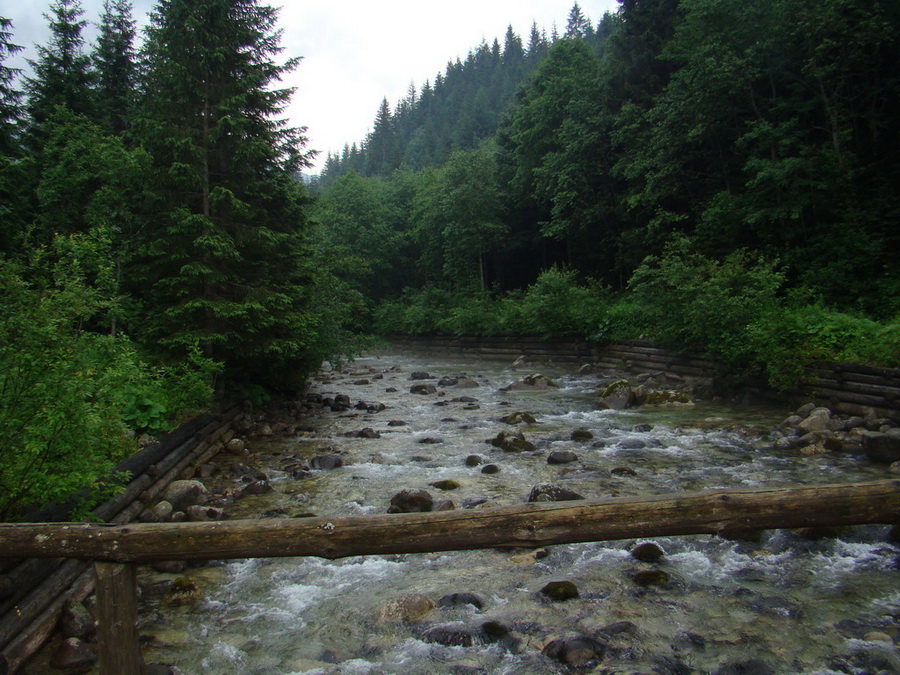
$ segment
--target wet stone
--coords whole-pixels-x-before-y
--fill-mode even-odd
[[[340,455],[332,454],[330,455],[321,455],[313,457],[310,461],[310,466],[312,469],[323,470],[332,470],[343,466],[343,460]]]
[[[407,426],[408,424],[407,422],[400,420],[392,420],[388,422],[388,426],[391,427],[398,427]]]
[[[578,457],[576,453],[569,451],[554,451],[547,457],[547,464],[556,465],[572,463],[577,461]]]
[[[541,484],[533,487],[528,496],[527,502],[552,502],[576,500],[581,500],[586,499],[580,494],[567,488],[553,484]]]
[[[471,605],[480,611],[483,607],[483,601],[477,595],[470,593],[463,592],[461,593],[455,593],[444,595],[438,602],[438,606],[443,607],[457,607],[467,605]]]
[[[470,467],[474,467],[482,464],[484,460],[481,456],[477,455],[468,455],[465,461],[465,465]]]
[[[643,570],[632,573],[631,576],[632,581],[639,586],[645,587],[660,586],[664,586],[668,584],[670,580],[669,574],[662,570],[655,569],[653,570]]]
[[[758,659],[750,659],[745,661],[737,661],[725,664],[715,671],[713,675],[775,675],[776,671],[767,663]]]
[[[414,394],[423,395],[429,395],[438,392],[435,386],[431,384],[415,384],[410,389],[410,393]]]
[[[570,436],[570,440],[577,442],[588,442],[594,438],[594,434],[590,431],[586,429],[576,429],[571,432]]]
[[[432,511],[434,501],[431,495],[427,491],[421,490],[404,490],[396,494],[391,499],[389,513],[401,513],[424,512]]]
[[[471,647],[475,642],[475,638],[471,630],[462,624],[447,624],[432,627],[423,632],[421,639],[426,642],[444,645],[450,647]]]
[[[422,380],[435,379],[428,372],[422,371],[416,371],[410,374],[409,380]]]
[[[69,638],[90,639],[96,631],[96,625],[92,616],[85,606],[79,602],[72,600],[67,600],[60,615],[60,632],[64,638]]]
[[[50,663],[51,667],[60,670],[71,672],[84,672],[95,664],[99,658],[95,649],[90,645],[75,636],[64,640],[51,658]]]
[[[460,483],[456,481],[447,479],[449,480],[443,480],[432,483],[430,485],[440,490],[447,491],[455,490],[461,487]]]
[[[598,640],[585,636],[560,637],[552,641],[543,648],[542,653],[549,658],[553,659],[573,668],[583,668],[603,658],[606,651],[606,645]]]
[[[630,553],[632,557],[640,561],[649,563],[659,561],[664,555],[663,549],[653,542],[644,542],[631,549]]]
[[[540,589],[539,593],[548,599],[554,602],[559,602],[579,598],[579,592],[576,585],[570,581],[557,581],[555,582],[550,582]]]
[[[495,474],[500,473],[501,469],[498,465],[494,464],[489,464],[484,466],[481,470],[482,475],[483,474],[491,475]]]

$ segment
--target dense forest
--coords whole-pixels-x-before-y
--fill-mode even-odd
[[[296,175],[310,164],[303,129],[288,126],[281,115],[293,91],[278,87],[282,75],[298,65],[297,59],[281,59],[276,10],[253,0],[159,0],[139,50],[131,1],[105,0],[96,43],[87,45],[83,34],[87,21],[79,0],[53,0],[46,13],[51,35],[23,73],[6,64],[19,49],[11,21],[0,17],[0,279],[0,520],[90,486],[95,493],[110,481],[93,482],[136,446],[136,435],[164,431],[192,412],[208,407],[215,396],[247,395],[257,399],[267,390],[296,387],[326,359],[350,347],[352,339],[341,334],[342,312],[354,302],[337,291],[342,285],[318,262],[308,212],[311,199]]]
[[[601,340],[647,336],[676,348],[714,351],[737,377],[760,373],[780,387],[793,384],[808,361],[825,358],[900,365],[900,275],[895,261],[900,245],[900,61],[900,8],[896,3],[858,0],[622,0],[618,11],[593,22],[575,3],[562,33],[549,36],[535,27],[526,42],[509,29],[502,43],[482,44],[393,107],[382,101],[369,136],[327,160],[323,174],[313,184],[321,239],[345,278],[365,297],[369,314],[360,317],[360,328],[377,332],[574,335]]]
[[[299,61],[281,56],[277,11],[257,0],[158,0],[140,41],[130,0],[106,0],[100,17],[86,17],[79,0],[52,0],[46,7],[50,36],[23,73],[7,64],[20,49],[11,20],[0,18],[0,520],[86,488],[84,504],[117,487],[109,467],[135,449],[142,433],[157,434],[219,398],[240,394],[257,401],[274,391],[295,388],[323,361],[354,354],[364,336],[389,332],[572,335],[601,340],[647,336],[678,348],[714,351],[737,377],[763,373],[775,385],[790,386],[807,361],[826,357],[900,366],[900,275],[894,260],[900,247],[900,62],[900,9],[894,2],[852,0],[623,0],[617,12],[592,21],[575,3],[560,33],[534,26],[525,40],[513,31],[481,45],[394,104],[382,100],[368,136],[326,160],[322,174],[311,178],[305,131],[283,119],[292,92],[279,82]],[[83,36],[89,18],[99,27],[92,45]]]

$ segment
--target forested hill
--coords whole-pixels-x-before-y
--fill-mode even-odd
[[[316,210],[320,246],[339,269],[342,280],[366,299],[358,324],[366,330],[415,332],[578,334],[599,339],[649,336],[679,347],[714,351],[751,370],[771,370],[820,357],[900,363],[900,190],[900,4],[886,0],[622,0],[616,14],[587,19],[575,3],[563,34],[546,39],[534,30],[525,48],[511,31],[503,44],[481,45],[437,80],[391,110],[385,101],[369,137],[328,162]]]
[[[604,36],[611,28],[613,17],[604,17],[595,28],[576,3],[570,13],[562,36],[553,29],[550,34],[533,23],[526,41],[509,26],[502,42],[496,37],[490,45],[486,41],[468,52],[466,59],[449,62],[444,72],[419,87],[412,83],[406,97],[393,105],[385,98],[379,107],[370,133],[358,143],[347,144],[339,155],[328,155],[318,183],[324,187],[351,170],[365,176],[387,176],[402,165],[415,170],[443,165],[454,150],[469,150],[495,135],[503,112],[508,109],[520,88],[548,54],[550,46],[562,37],[581,37],[599,53]]]

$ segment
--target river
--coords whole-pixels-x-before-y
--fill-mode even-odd
[[[492,551],[361,557],[333,561],[315,558],[225,561],[170,575],[143,571],[142,632],[146,662],[172,664],[185,673],[239,673],[315,675],[621,673],[900,673],[895,641],[900,635],[900,579],[896,570],[900,548],[889,542],[888,527],[864,526],[827,534],[776,530],[740,540],[698,536],[654,539],[664,557],[645,563],[632,556],[636,541],[555,546],[539,551]],[[297,431],[249,438],[252,457],[275,491],[243,498],[226,509],[231,517],[345,516],[386,513],[393,495],[403,490],[423,489],[460,509],[522,504],[534,485],[554,483],[593,499],[736,487],[784,486],[884,479],[885,469],[848,454],[810,455],[776,448],[774,431],[790,410],[711,402],[616,411],[597,410],[597,390],[615,374],[573,374],[564,368],[387,354],[359,359],[341,371],[326,372],[310,386],[312,397],[349,396],[353,407],[338,413],[326,408],[302,415]],[[194,580],[200,589],[200,600],[174,607],[158,592],[177,576]],[[536,450],[508,454],[485,441],[518,427]],[[294,478],[297,464],[317,456],[340,454],[344,466]],[[539,391],[502,391],[505,387],[537,369],[560,386]],[[541,651],[555,639],[575,636],[567,665]],[[555,581],[572,582],[578,597],[553,602],[540,590]],[[518,411],[533,414],[535,423],[506,424],[500,418]],[[573,463],[548,464],[552,452],[574,452]],[[409,393],[416,383],[436,386],[432,394]],[[593,655],[579,657],[578,649],[598,646]],[[477,387],[449,384],[460,377]],[[431,379],[410,380],[417,371]]]

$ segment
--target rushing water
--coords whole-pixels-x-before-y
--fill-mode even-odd
[[[146,661],[176,665],[185,673],[301,673],[323,675],[482,673],[527,674],[567,672],[567,667],[541,654],[542,646],[557,636],[598,637],[608,645],[604,658],[579,672],[628,673],[900,673],[897,650],[900,585],[896,571],[899,548],[888,542],[886,526],[845,529],[839,538],[813,538],[789,531],[767,531],[754,540],[733,541],[707,536],[656,538],[665,555],[658,563],[643,563],[630,556],[634,541],[548,547],[544,557],[525,551],[486,551],[349,558],[334,562],[316,558],[231,561],[185,571],[202,587],[202,599],[189,607],[171,607],[146,591],[142,611]],[[362,359],[316,383],[312,391],[387,406],[383,411],[314,412],[300,420],[306,431],[250,440],[250,446],[276,492],[241,499],[228,510],[234,518],[266,513],[280,517],[384,514],[394,494],[404,489],[427,489],[438,499],[452,499],[458,508],[488,500],[476,508],[522,503],[533,484],[556,483],[593,498],[737,487],[778,486],[880,479],[885,471],[858,458],[833,454],[809,456],[775,448],[772,431],[789,411],[706,404],[616,412],[596,410],[596,394],[603,376],[568,374],[559,368],[541,367],[561,387],[537,392],[499,390],[535,369],[493,363],[392,355]],[[484,442],[510,427],[499,418],[517,410],[534,414],[538,423],[519,427],[538,448],[534,453],[506,454]],[[406,596],[419,593],[434,602],[451,593],[474,593],[483,605],[439,606],[404,620],[389,609]],[[469,389],[448,386],[431,395],[410,394],[412,371],[426,371],[436,378],[466,374],[481,386]],[[295,481],[284,468],[294,462],[330,452],[344,453],[344,467]],[[549,582],[564,580],[575,583],[580,597],[552,603],[538,592]],[[665,570],[670,580],[663,586],[640,586],[632,579],[635,572],[647,569]],[[575,451],[578,462],[548,465],[547,454],[555,450]],[[501,468],[488,475],[464,462],[473,453]],[[381,438],[351,438],[345,434],[369,427],[379,432]],[[443,493],[430,484],[447,479],[459,482],[459,489]],[[464,638],[432,641],[436,625]],[[590,430],[594,439],[580,442],[569,440],[573,429]],[[144,572],[141,579],[149,585],[165,577]]]

